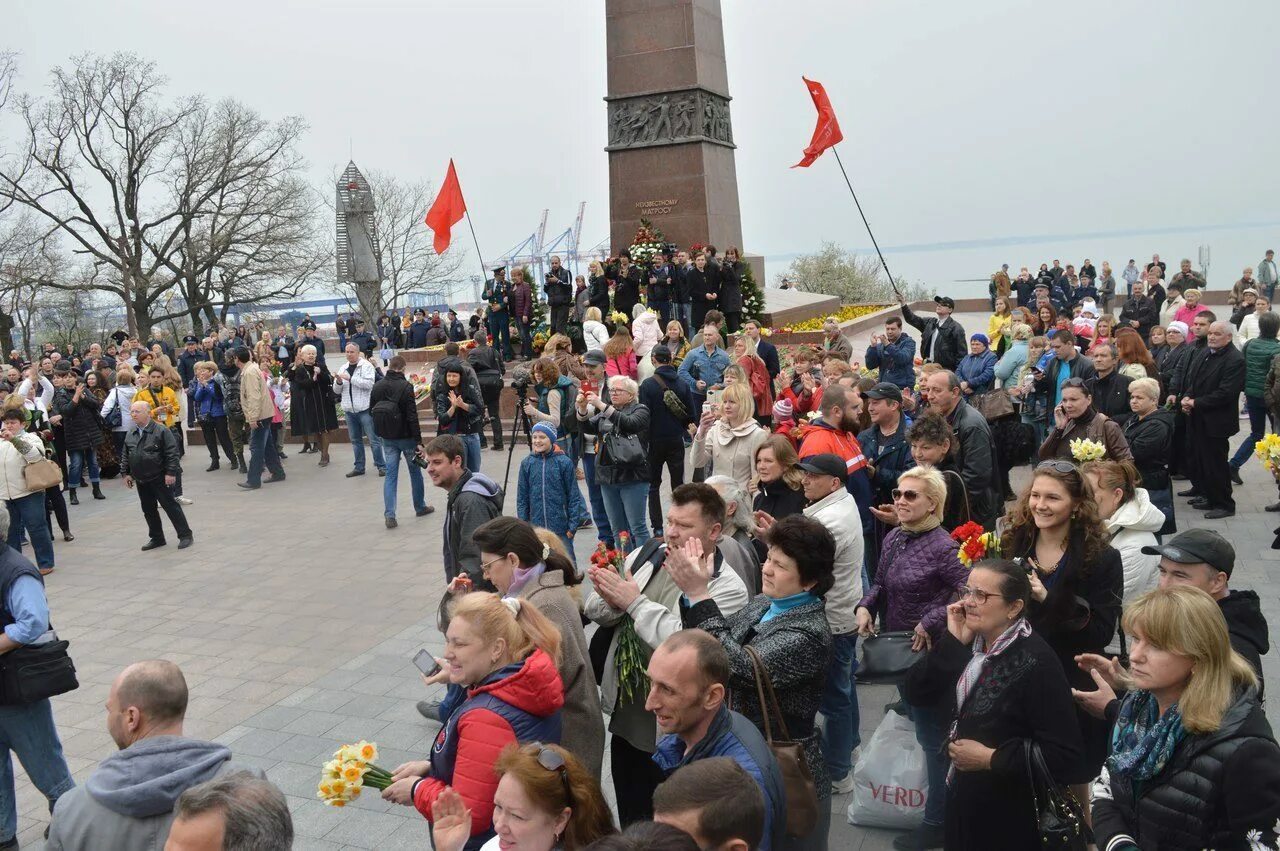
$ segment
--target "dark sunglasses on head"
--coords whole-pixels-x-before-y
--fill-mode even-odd
[[[891,492],[892,499],[896,501],[900,499],[910,502],[914,501],[921,495],[918,491],[907,489],[893,489]]]
[[[567,806],[571,808],[575,805],[571,790],[566,764],[562,754],[543,744],[537,743],[539,750],[537,758],[540,766],[549,771],[556,772],[560,775]]]
[[[1086,387],[1086,383],[1085,380],[1078,377],[1072,377],[1063,382],[1062,387],[1065,388],[1078,388],[1082,389]]]
[[[1046,460],[1038,464],[1035,469],[1038,470],[1051,469],[1060,473],[1067,473],[1078,472],[1078,469],[1074,463],[1064,460]]]

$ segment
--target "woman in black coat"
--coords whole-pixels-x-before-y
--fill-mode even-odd
[[[708,265],[706,254],[700,253],[694,257],[693,265],[687,270],[686,276],[691,302],[691,313],[692,323],[691,336],[696,336],[698,330],[702,328],[707,312],[712,309],[719,309],[719,298],[721,290],[719,277],[716,268]]]
[[[95,448],[102,438],[101,404],[91,392],[83,379],[70,372],[62,379],[64,384],[55,391],[51,408],[51,414],[60,416],[68,458],[68,485],[70,504],[78,504],[77,487],[83,486],[86,467],[94,499],[105,499],[100,487],[100,472]]]
[[[598,261],[592,261],[588,268],[588,298],[589,306],[597,307],[600,311],[602,316],[608,316],[610,312],[610,296],[609,283],[602,266]]]
[[[1174,413],[1160,407],[1160,386],[1154,379],[1140,379],[1131,383],[1129,390],[1130,406],[1134,414],[1124,425],[1123,432],[1142,482],[1153,505],[1160,509],[1166,519],[1158,535],[1170,535],[1177,531],[1171,481],[1168,466],[1174,431]]]
[[[338,428],[332,378],[323,360],[318,359],[316,349],[311,345],[299,347],[297,358],[285,373],[290,383],[290,430],[295,435],[301,435],[313,445],[318,443],[321,456],[319,466],[323,467],[329,464],[329,432]]]
[[[728,333],[737,333],[741,327],[743,307],[742,284],[744,265],[741,260],[739,250],[735,247],[729,247],[720,266],[720,284],[721,288],[719,309],[725,314]]]
[[[807,504],[803,491],[802,479],[804,474],[796,466],[799,460],[795,448],[787,437],[777,434],[768,437],[756,450],[755,469],[759,479],[759,488],[753,500],[753,512],[763,512],[775,521],[802,513]],[[756,525],[754,544],[761,563],[767,555],[767,547],[762,538],[762,526]]]
[[[735,614],[724,616],[708,591],[709,574],[676,551],[669,551],[665,568],[690,602],[682,611],[683,626],[707,631],[723,645],[729,657],[729,686],[734,694],[734,708],[765,732],[753,666],[745,648],[756,651],[776,691],[783,722],[794,741],[801,743],[817,790],[822,815],[810,836],[791,841],[787,848],[825,848],[829,828],[831,787],[815,721],[822,697],[832,642],[823,596],[832,587],[835,544],[831,533],[819,522],[803,515],[792,515],[773,524],[767,532],[769,548],[762,570],[761,593]],[[775,736],[781,733],[777,720],[773,720]]]
[[[1006,517],[1001,553],[1017,560],[1030,572],[1031,600],[1026,617],[1053,650],[1071,687],[1084,690],[1095,688],[1091,676],[1076,665],[1075,656],[1087,653],[1102,654],[1115,637],[1123,599],[1123,568],[1120,553],[1106,543],[1109,536],[1087,482],[1073,462],[1052,459],[1036,466],[1030,483]],[[1076,787],[1073,791],[1081,802],[1088,802],[1086,783],[1096,776],[1108,752],[1107,725],[1081,710],[1078,719],[1084,744],[1084,772],[1059,779]]]
[[[953,707],[955,722],[947,748],[951,769],[946,789],[945,848],[949,851],[1024,851],[1041,847],[1033,792],[1026,772],[1025,749],[1030,741],[1038,745],[1050,773],[1057,782],[1083,775],[1080,732],[1069,686],[1057,656],[1025,617],[1031,594],[1031,581],[1022,567],[1004,559],[976,563],[960,601],[947,607],[947,629],[924,658],[911,668],[902,690],[909,704]]]

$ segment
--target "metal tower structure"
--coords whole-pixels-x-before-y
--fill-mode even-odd
[[[374,217],[375,205],[371,187],[353,162],[349,162],[336,184],[336,280],[340,283],[379,283],[383,277],[381,250]]]
[[[566,268],[576,275],[578,271],[578,250],[585,207],[585,200],[579,204],[578,213],[574,225],[554,237],[544,247],[542,254],[549,261],[550,255],[559,254]]]

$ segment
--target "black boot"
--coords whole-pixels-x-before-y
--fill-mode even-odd
[[[69,488],[69,503],[72,505],[79,505],[76,488],[72,487],[73,488]]]
[[[206,472],[216,471],[220,469],[220,463],[218,458],[214,457],[209,467],[207,467]]]
[[[100,483],[96,482],[92,484],[92,492],[94,500],[105,500],[106,498],[100,488]]]

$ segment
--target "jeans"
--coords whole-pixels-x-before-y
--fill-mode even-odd
[[[596,483],[595,468],[596,453],[584,451],[581,457],[585,480],[588,487],[588,494],[592,515],[597,531],[598,540],[605,543],[608,548],[614,548],[614,537],[600,486]],[[587,436],[583,439],[593,439]]]
[[[615,534],[625,531],[630,535],[630,550],[638,549],[650,539],[651,535],[646,516],[649,483],[643,481],[620,484],[602,484],[600,488],[610,526]]]
[[[364,437],[368,436],[375,467],[380,470],[385,468],[381,439],[374,432],[372,417],[369,409],[357,412],[347,412],[345,416],[349,434],[352,443],[354,456],[354,469],[362,473],[366,468]]]
[[[907,715],[914,722],[916,738],[922,749],[926,768],[928,787],[923,821],[930,826],[941,826],[945,823],[946,779],[949,763],[946,747],[950,723],[949,712],[937,706],[919,707],[906,704]],[[899,686],[900,696],[903,689]]]
[[[95,451],[91,448],[80,450],[69,450],[68,462],[69,466],[68,487],[72,488],[84,486],[83,475],[87,460],[89,482],[95,484],[100,483],[100,472]]]
[[[568,537],[567,533],[561,533],[558,536],[566,548],[570,562],[577,568],[576,556],[573,539]]]
[[[511,345],[510,334],[510,316],[506,310],[491,314],[487,319],[491,343],[496,348],[499,344],[499,340],[501,340],[503,360],[508,362],[514,359],[514,352]]]
[[[475,473],[480,472],[481,460],[480,434],[459,434],[458,437],[462,440],[465,450],[465,455],[464,462],[465,466],[470,472]]]
[[[14,773],[10,753],[16,754],[31,782],[48,798],[50,813],[59,797],[76,786],[62,752],[62,746],[55,726],[50,700],[44,699],[33,703],[14,706],[0,706],[0,812],[0,843],[13,840],[17,832]]]
[[[411,487],[412,501],[416,512],[426,507],[422,469],[412,463],[417,447],[416,443],[412,438],[394,439],[382,438],[383,457],[386,467],[386,476],[384,482],[384,517],[394,519],[396,515],[396,506],[398,479],[401,455],[403,455],[408,470]]]
[[[33,547],[37,566],[42,569],[54,567],[54,550],[45,507],[45,491],[38,491],[17,499],[7,501],[10,523],[7,544],[15,550],[21,552],[24,530]]]
[[[1254,453],[1255,444],[1262,439],[1266,433],[1267,419],[1267,407],[1264,399],[1245,394],[1245,407],[1248,414],[1250,425],[1250,432],[1231,459],[1230,464],[1237,470],[1245,464]]]
[[[672,315],[672,303],[668,301],[664,302],[660,302],[650,301],[648,306],[659,314],[660,322],[660,326],[664,335],[667,324],[671,321]]]
[[[679,436],[674,438],[653,438],[650,443],[649,464],[650,477],[648,498],[650,517],[655,536],[663,529],[664,516],[662,510],[660,494],[663,465],[667,467],[672,491],[684,483],[684,469],[685,447],[683,441]]]
[[[857,632],[833,636],[833,651],[829,664],[826,682],[819,709],[825,720],[821,742],[822,750],[832,781],[845,779],[852,767],[852,752],[860,744],[859,725],[859,712],[854,683],[857,664],[855,651]]]
[[[691,303],[686,302],[682,303],[673,303],[674,316],[681,324],[686,338],[691,338],[691,326],[692,322],[691,307]]]
[[[275,443],[271,435],[271,418],[265,418],[258,421],[258,425],[250,431],[249,437],[250,457],[247,474],[247,483],[254,486],[260,485],[264,466],[270,471],[273,477],[283,478],[285,473],[277,452]]]

